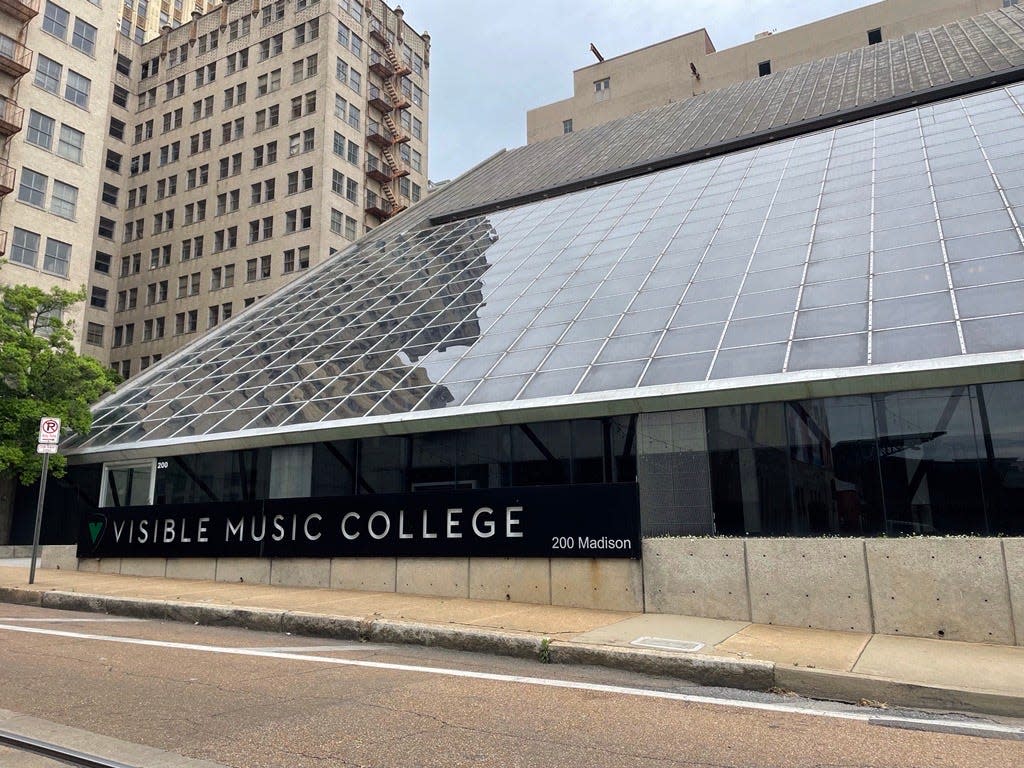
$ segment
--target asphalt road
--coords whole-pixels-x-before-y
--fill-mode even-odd
[[[230,629],[123,619],[0,604],[0,708],[118,739],[240,768],[323,768],[341,766],[701,766],[754,768],[761,766],[976,766],[1018,768],[1024,764],[1024,741],[879,727],[861,720],[864,711],[790,698],[697,688],[681,682],[600,669],[559,667],[535,662],[408,646],[376,646]],[[688,696],[721,696],[722,703],[694,702]]]

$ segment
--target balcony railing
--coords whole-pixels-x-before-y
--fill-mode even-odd
[[[391,78],[394,74],[394,70],[388,58],[375,50],[371,50],[369,61],[371,72],[384,79]]]
[[[366,135],[368,140],[383,147],[390,147],[393,143],[392,137],[388,135],[387,128],[380,123],[368,120],[367,123]]]
[[[389,201],[372,192],[367,191],[366,198],[365,212],[376,217],[377,219],[382,221],[391,217],[395,212],[394,207]]]
[[[14,191],[16,173],[14,168],[0,160],[0,197],[5,196]]]
[[[19,106],[13,99],[4,99],[0,98],[0,135],[6,136],[10,136],[22,130],[24,117],[24,109]]]
[[[0,0],[0,12],[14,18],[23,23],[28,21],[38,15],[40,3],[39,0]]]
[[[370,85],[368,89],[368,102],[371,107],[381,112],[390,112],[396,107],[389,101],[388,96],[385,91],[375,85]]]
[[[15,77],[20,77],[30,71],[32,59],[32,51],[23,45],[8,36],[0,34],[0,71],[4,72]]]
[[[378,19],[371,17],[369,21],[369,30],[371,37],[379,41],[384,44],[389,44],[389,39],[387,30],[385,30],[382,23]]]
[[[391,170],[386,163],[381,162],[379,159],[372,155],[367,154],[366,167],[366,172],[369,177],[380,183],[389,183],[394,178]]]

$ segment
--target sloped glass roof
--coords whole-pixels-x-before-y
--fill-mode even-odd
[[[500,212],[380,239],[372,233],[313,272],[126,386],[96,407],[93,431],[73,444],[74,451],[314,424],[318,426],[425,410],[579,395],[770,374],[862,366],[1022,349],[1024,337],[1024,86],[1017,85],[795,138]]]

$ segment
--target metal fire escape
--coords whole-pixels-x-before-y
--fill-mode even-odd
[[[40,0],[0,0],[0,13],[20,23],[17,39],[0,33],[0,70],[12,79],[11,92],[0,94],[0,135],[5,140],[0,161],[0,201],[14,190],[16,171],[8,162],[10,154],[10,137],[22,130],[25,110],[15,100],[21,77],[31,71],[33,52],[24,45],[28,22],[38,15]],[[0,229],[0,256],[7,252],[7,232]]]
[[[392,44],[391,34],[378,19],[370,18],[369,30],[372,43],[370,54],[370,72],[380,79],[380,84],[369,83],[369,107],[379,115],[378,119],[367,119],[366,142],[376,147],[380,154],[380,158],[366,151],[366,175],[379,184],[380,194],[367,189],[365,211],[383,222],[406,208],[398,196],[398,180],[409,174],[409,170],[396,154],[395,147],[410,140],[396,120],[397,112],[410,106],[401,89],[401,78],[411,73],[411,68],[401,61]]]

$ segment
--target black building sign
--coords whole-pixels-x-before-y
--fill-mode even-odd
[[[83,516],[78,543],[78,557],[368,557],[391,556],[440,557],[589,557],[640,558],[639,509],[636,484],[604,484],[368,495],[364,496],[276,499],[248,502],[103,508]]]

